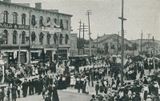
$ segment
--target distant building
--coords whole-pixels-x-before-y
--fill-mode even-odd
[[[75,33],[71,33],[70,36],[70,56],[73,56],[78,55],[77,42],[77,34]]]
[[[41,57],[42,52],[43,53],[45,54],[45,58],[48,58],[52,60],[54,59],[54,56],[59,56],[66,59],[69,54],[70,42],[71,23],[71,19],[72,15],[62,13],[58,13],[57,9],[55,13],[54,10],[47,10],[41,9],[41,5],[40,3],[36,3],[36,7],[32,8],[26,5],[21,4],[17,4],[11,3],[11,0],[5,0],[5,2],[1,1],[0,2],[0,29],[1,43],[0,47],[1,52],[7,54],[8,56],[8,60],[10,61],[17,62],[18,58],[19,48],[21,53],[20,55],[21,59],[21,63],[28,63],[30,58],[28,57],[31,56],[31,60],[35,60]]]
[[[103,54],[108,55],[106,54],[110,55],[115,54],[113,55],[117,54],[121,54],[121,36],[120,36],[116,34],[106,34],[104,35],[99,37],[92,42],[92,48],[95,48],[97,50],[97,54]],[[137,47],[135,46],[134,48],[134,44],[130,41],[126,39],[124,39],[124,49],[126,54],[134,54]]]
[[[151,39],[142,39],[142,46],[141,43],[141,39],[136,39],[138,40],[132,40],[132,42],[137,44],[139,53],[140,52],[142,47],[142,52],[144,53],[153,54],[154,49],[155,47],[155,54],[159,54],[160,52],[160,41]]]

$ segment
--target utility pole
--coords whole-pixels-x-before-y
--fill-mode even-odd
[[[96,46],[97,50],[97,56],[98,54],[98,41],[99,35],[97,33],[97,48]]]
[[[85,54],[84,45],[85,43],[84,40],[85,42],[84,38],[85,30],[85,26],[83,22],[83,54]]]
[[[154,72],[156,72],[155,61],[155,43],[154,36],[152,37],[153,43],[153,64]]]
[[[119,33],[118,31],[117,40],[117,56],[119,52],[118,47],[119,49]]]
[[[81,21],[80,19],[79,26],[79,35],[78,48],[78,55],[80,55],[80,45],[81,41],[80,43],[81,31]]]
[[[121,45],[121,86],[123,83],[123,75],[124,61],[124,20],[128,20],[125,18],[124,17],[124,0],[122,0],[121,4],[122,3],[121,13],[121,17],[118,18],[121,20],[121,38],[122,36]]]
[[[150,42],[150,35],[152,34],[148,33],[148,48],[147,49],[149,55]]]
[[[143,50],[142,51],[142,46],[143,34],[143,30],[141,33],[141,38],[140,45],[140,49],[141,55]]]
[[[89,56],[91,56],[92,55],[91,50],[91,37],[90,24],[90,19],[91,11],[89,10],[87,11],[88,21],[88,26],[89,38]]]

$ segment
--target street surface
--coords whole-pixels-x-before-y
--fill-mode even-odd
[[[83,94],[79,93],[81,94],[71,92],[63,91],[58,91],[60,101],[90,101],[91,97],[90,95]],[[41,95],[40,95],[34,94],[36,95],[28,96],[25,98],[18,98],[17,101],[44,101]]]

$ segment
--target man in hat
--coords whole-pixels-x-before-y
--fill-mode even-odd
[[[95,86],[96,95],[98,95],[99,90],[100,86],[99,88],[99,83],[98,80]]]
[[[28,83],[26,78],[22,84],[22,87],[23,97],[26,97],[27,95],[28,87]]]

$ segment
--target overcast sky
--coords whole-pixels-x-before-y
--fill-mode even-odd
[[[121,0],[11,0],[14,2],[19,2],[23,3],[24,2],[31,3],[32,8],[33,7],[35,2],[42,2],[42,8],[45,9],[59,9],[60,12],[65,13],[71,14],[73,15],[72,20],[72,26],[73,32],[79,33],[78,32],[79,20],[82,20],[86,25],[87,23],[87,17],[86,13],[87,9],[92,11],[92,15],[90,16],[91,20],[91,28],[92,38],[96,38],[98,34],[100,36],[106,34],[116,33],[120,32],[121,27],[121,23],[119,19],[117,18],[120,16],[121,12]],[[151,36],[155,36],[155,39],[160,39],[160,10],[160,0],[125,0],[125,16],[128,20],[126,21],[124,26],[125,30],[125,37],[129,39],[133,39],[140,38],[140,34],[142,30],[144,34],[144,38],[147,38],[147,34],[150,32]],[[85,37],[88,38],[88,34],[86,33]]]

